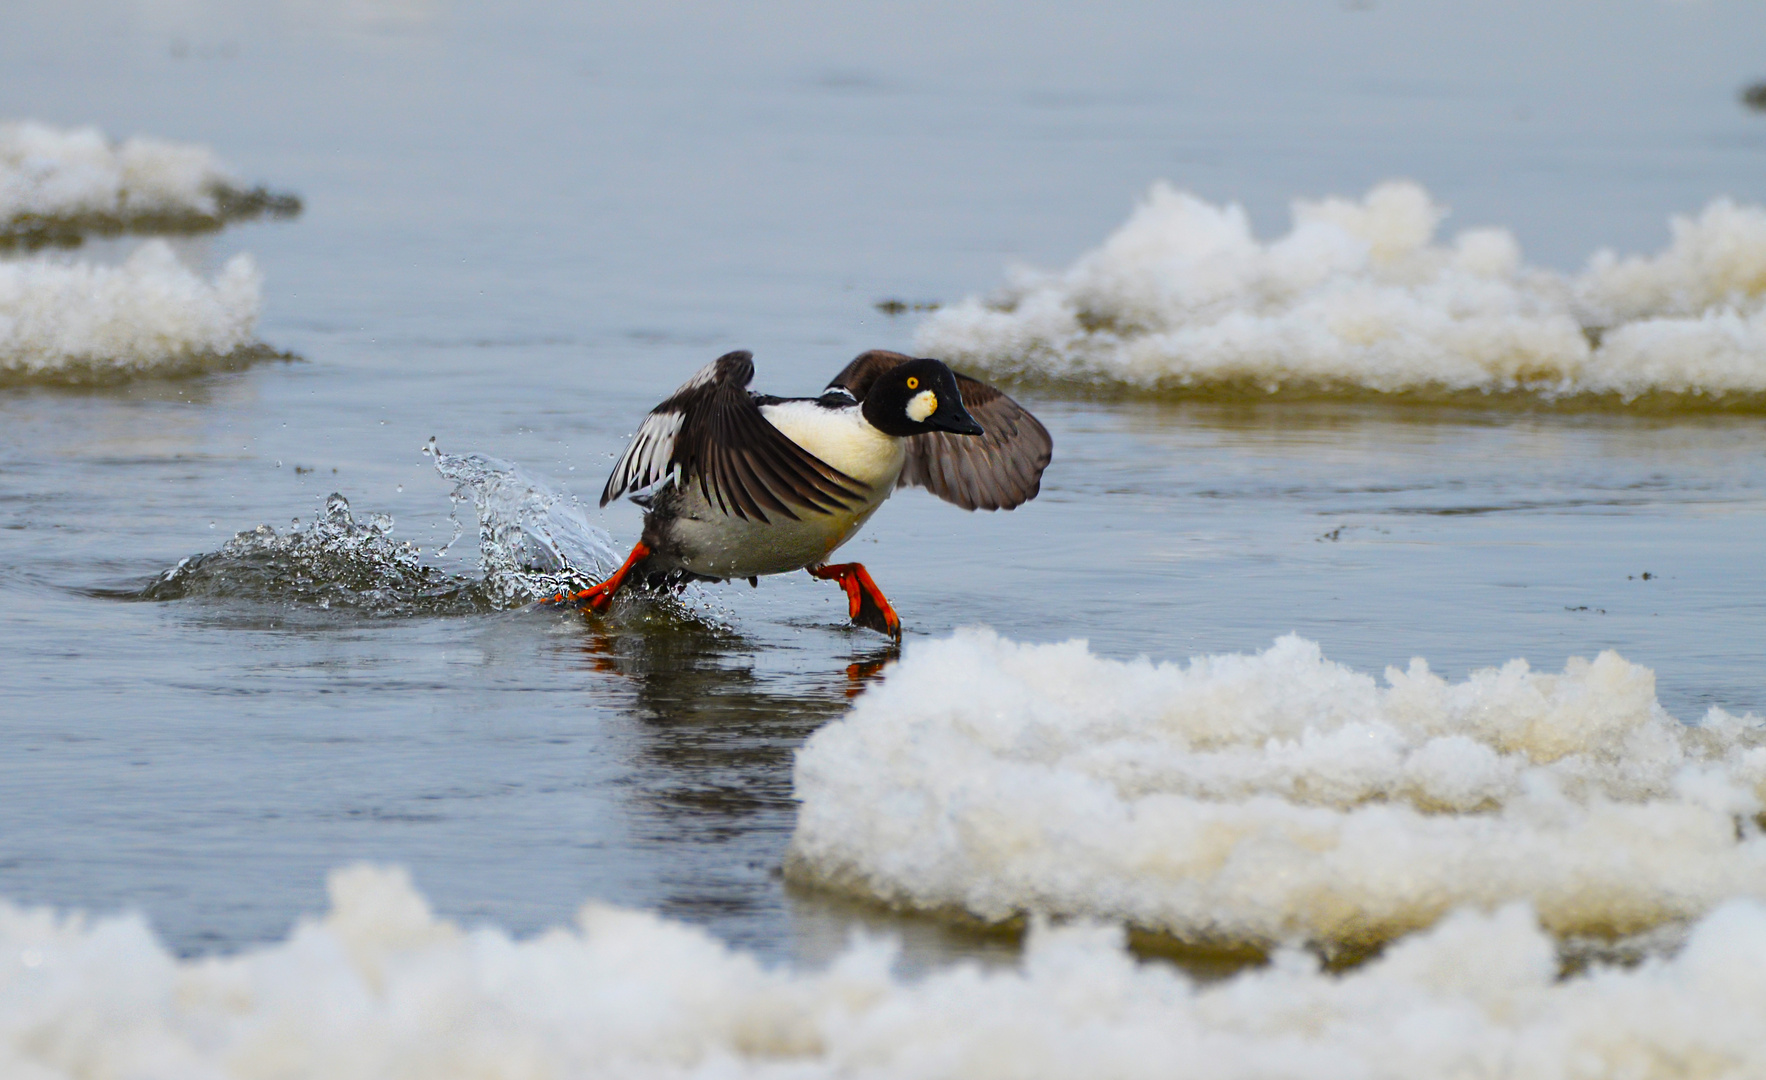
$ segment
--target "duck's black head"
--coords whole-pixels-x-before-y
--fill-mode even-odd
[[[911,359],[879,374],[862,393],[862,414],[871,425],[888,436],[907,437],[937,431],[966,435],[982,435],[985,431],[970,415],[964,406],[955,375],[949,367],[935,359]]]

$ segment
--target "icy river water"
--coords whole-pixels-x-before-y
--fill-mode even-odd
[[[326,873],[359,862],[403,867],[439,917],[527,938],[598,900],[697,926],[770,964],[818,970],[862,927],[900,935],[915,973],[976,956],[1014,962],[1018,940],[972,924],[1033,909],[1104,917],[1215,945],[1382,940],[1489,897],[1442,869],[1431,901],[1369,900],[1346,923],[1304,890],[1262,918],[1282,867],[1170,907],[1141,897],[1146,860],[1093,873],[1043,834],[968,841],[966,870],[860,819],[976,746],[1036,757],[1040,735],[969,733],[921,761],[828,742],[794,787],[798,748],[904,673],[858,720],[943,723],[943,699],[1023,692],[1081,714],[1147,670],[1108,662],[1239,654],[1265,665],[1144,691],[1237,717],[1229,694],[1300,693],[1319,670],[1378,681],[1420,656],[1463,697],[1452,717],[1522,708],[1467,677],[1519,658],[1597,697],[1613,687],[1567,662],[1616,650],[1652,724],[1766,714],[1766,315],[1766,121],[1737,100],[1760,63],[1766,20],[1744,3],[1071,5],[509,5],[424,1],[12,3],[0,15],[0,118],[199,143],[247,180],[301,196],[300,215],[170,238],[173,255],[206,283],[244,252],[262,283],[252,340],[293,356],[235,369],[70,385],[38,373],[0,379],[0,897],[25,907],[141,913],[173,956],[226,955],[285,940],[297,919],[327,911]],[[881,636],[848,627],[839,590],[803,575],[707,588],[678,606],[626,605],[605,620],[520,606],[540,548],[595,573],[637,537],[637,509],[594,506],[607,470],[644,411],[720,352],[752,349],[762,390],[811,395],[854,354],[875,346],[942,356],[1005,381],[1054,433],[1055,456],[1037,500],[1013,513],[970,514],[908,489],[851,545],[903,615],[907,664]],[[1420,764],[1357,795],[1318,794],[1340,753],[1261,780],[1265,739],[1294,739],[1377,691],[1320,685],[1243,748],[1250,772],[1170,782],[1228,814],[1283,798],[1322,813],[1416,804],[1421,822],[1497,816],[1605,715],[1546,747],[1539,722],[1476,751],[1518,766],[1468,796]],[[1517,872],[1515,889],[1555,931],[1628,934],[1654,926],[1659,896],[1595,914]],[[1569,779],[1628,806],[1716,804],[1683,781],[1596,772],[1641,754],[1639,735]],[[1676,926],[1760,885],[1710,869],[1662,909]],[[130,234],[0,260],[122,266],[153,241]],[[1741,787],[1763,778],[1747,732],[1685,751]],[[1109,755],[1153,752],[1115,732],[1038,767],[1104,777]],[[1449,729],[1384,698],[1379,716],[1412,750]],[[997,659],[996,652],[1079,638],[1090,653]],[[978,787],[955,799],[947,828],[977,830]],[[1048,796],[995,807],[1029,829]],[[1182,754],[1223,745],[1193,721]],[[1114,779],[1125,800],[1166,781]],[[1639,853],[1627,873],[1672,875]]]

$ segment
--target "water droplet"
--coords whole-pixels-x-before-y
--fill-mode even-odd
[[[275,467],[279,469],[282,467],[283,463],[279,458],[275,463]]]
[[[211,521],[208,525],[209,528],[212,529],[216,528],[216,521]]]
[[[402,493],[403,489],[402,483],[395,487],[396,492]]]

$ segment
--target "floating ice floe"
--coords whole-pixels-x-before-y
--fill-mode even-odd
[[[125,230],[198,231],[221,227],[226,221],[268,214],[283,217],[300,211],[298,198],[247,187],[207,147],[138,137],[113,145],[96,128],[60,129],[34,122],[0,124],[0,244],[76,242],[84,232],[114,233]]]
[[[1210,656],[1179,665],[1096,657],[1083,642],[1022,646],[985,631],[962,631],[951,639],[914,645],[847,717],[818,731],[798,754],[794,790],[802,805],[786,868],[793,876],[907,908],[963,913],[992,923],[1035,912],[1116,920],[1197,944],[1270,946],[1299,940],[1350,954],[1429,925],[1457,907],[1491,911],[1525,901],[1554,935],[1608,940],[1693,920],[1734,896],[1766,897],[1766,838],[1759,823],[1766,786],[1766,722],[1713,709],[1698,724],[1681,724],[1657,704],[1653,672],[1608,652],[1545,675],[1516,660],[1450,684],[1418,660],[1386,671],[1386,685],[1322,658],[1317,645],[1290,635],[1259,655]]]
[[[255,340],[254,333],[261,306],[261,278],[250,256],[232,257],[212,281],[206,281],[182,264],[164,240],[149,240],[118,267],[37,257],[14,262],[0,262],[0,382],[104,382],[145,375],[178,375],[238,366],[278,354]]]
[[[1766,906],[1736,900],[1703,919],[1677,957],[1560,978],[1552,943],[1519,904],[1488,915],[1462,912],[1347,975],[1324,974],[1307,954],[1280,953],[1273,965],[1200,986],[1169,966],[1132,960],[1114,931],[1094,926],[1032,929],[1020,969],[987,971],[965,963],[911,982],[892,975],[889,943],[859,940],[823,972],[769,969],[698,930],[642,913],[589,903],[572,926],[517,942],[493,927],[467,931],[435,918],[401,872],[356,868],[332,875],[330,913],[297,925],[285,940],[233,956],[181,961],[164,951],[140,917],[88,918],[0,904],[0,1074],[25,1080],[96,1077],[334,1080],[603,1077],[636,1078],[1015,1078],[1390,1078],[1622,1076],[1641,1080],[1766,1074]]]
[[[1766,406],[1766,209],[1719,199],[1695,219],[1674,218],[1670,247],[1655,256],[1621,258],[1603,250],[1575,277],[1526,266],[1514,236],[1499,228],[1471,229],[1444,244],[1435,236],[1446,211],[1415,183],[1389,181],[1358,201],[1295,202],[1291,232],[1267,244],[1255,238],[1240,205],[1216,206],[1160,183],[1106,243],[1061,273],[1015,271],[999,296],[967,300],[931,315],[916,334],[917,350],[982,374],[1078,387],[1193,394],[1376,394],[1465,400],[1520,395],[1532,400]]]

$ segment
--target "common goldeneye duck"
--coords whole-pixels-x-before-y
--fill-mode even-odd
[[[614,467],[600,499],[602,506],[626,494],[646,509],[642,536],[623,565],[602,584],[552,600],[601,611],[619,589],[634,580],[652,588],[779,574],[804,569],[819,579],[837,580],[848,595],[852,622],[900,638],[900,619],[861,563],[828,564],[827,557],[851,538],[898,486],[919,486],[965,509],[1011,509],[1036,496],[1053,444],[1044,426],[1002,391],[953,371],[940,361],[873,349],[854,359],[817,398],[785,398],[751,393],[752,357],[747,351],[730,352],[705,367],[650,412]]]

